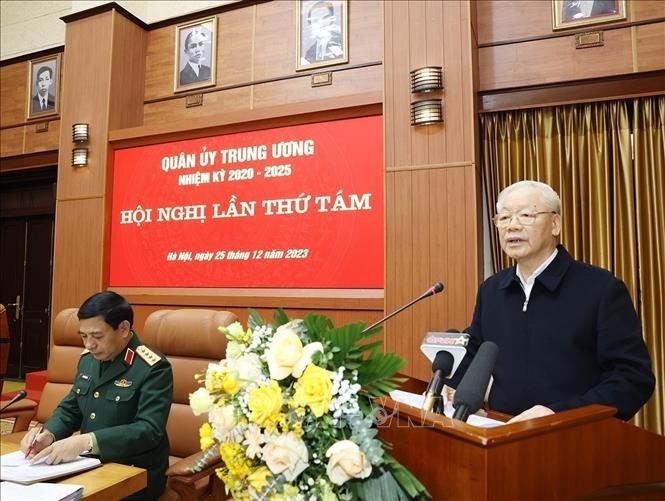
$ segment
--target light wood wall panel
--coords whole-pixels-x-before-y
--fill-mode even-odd
[[[224,98],[230,90],[223,88],[236,85],[248,86],[255,82],[267,80],[283,80],[295,75],[296,61],[295,2],[276,1],[264,3],[221,13],[217,17],[218,22],[216,84],[215,88]],[[349,65],[360,65],[373,62],[380,62],[382,58],[382,46],[380,37],[382,22],[382,3],[373,1],[353,1],[349,7]],[[149,31],[146,64],[145,97],[148,107],[155,99],[173,99],[173,67],[175,59],[175,26],[169,26]],[[344,70],[347,65],[329,67],[321,71],[333,71]],[[171,105],[180,109],[177,99]],[[283,99],[294,96],[287,94]],[[257,86],[257,90],[265,88]]]
[[[0,121],[0,157],[6,157],[45,151],[57,150],[59,142],[59,133],[60,121],[57,116],[43,119],[27,121],[26,116],[26,98],[30,91],[27,81],[27,76],[29,65],[27,60],[0,67],[0,102],[1,106]],[[47,123],[47,131],[37,132],[36,127]]]
[[[537,40],[516,44],[501,45],[479,49],[479,83],[480,91],[511,87],[526,86],[569,81],[573,80],[621,75],[633,72],[633,53],[630,27],[604,32],[604,46],[575,50],[575,36]],[[548,53],[553,57],[542,57]]]
[[[0,113],[0,127],[4,128],[25,122],[26,114],[27,75],[28,69],[28,63],[25,61],[21,62],[0,67],[0,101],[2,104],[2,113]]]
[[[476,4],[478,27],[478,44],[487,44],[553,34],[552,9],[550,0],[520,0],[518,4],[514,2],[490,0],[478,0]],[[627,0],[627,21],[639,22],[665,16],[665,3],[661,0]],[[620,24],[626,20],[591,26],[590,30],[601,29],[614,25]]]
[[[56,226],[54,246],[54,277],[52,291],[52,318],[64,308],[78,307],[83,300],[101,288],[103,255],[102,251],[104,228],[103,222],[104,200],[100,197],[82,199],[64,200],[56,200]]]
[[[640,26],[633,28],[633,35],[636,46],[635,71],[648,71],[665,69],[665,23],[659,23],[650,25]],[[665,81],[662,88],[665,92]],[[662,2],[663,7],[665,10],[665,2]]]
[[[426,332],[466,327],[470,320],[480,273],[479,185],[477,180],[475,142],[477,133],[474,90],[475,42],[472,35],[473,13],[470,2],[393,1],[384,3],[384,49],[386,196],[386,255],[385,308],[387,313],[417,297],[439,279],[446,285],[443,294],[423,301],[388,321],[385,331],[385,347],[407,359],[406,373],[420,379],[429,379],[432,364],[420,353],[419,347]],[[409,107],[411,100],[442,97],[444,104],[444,124],[415,127],[410,126]],[[439,65],[444,67],[444,90],[431,94],[411,95],[409,71],[426,65]]]
[[[614,77],[631,73],[665,69],[665,24],[661,21],[665,14],[665,1],[627,1],[627,20],[589,26],[583,29],[603,31],[604,46],[579,49],[575,48],[575,34],[582,29],[565,30],[554,32],[552,25],[551,2],[543,0],[519,2],[519,20],[515,19],[516,14],[513,2],[480,1],[476,3],[478,24],[479,62],[479,90],[484,91],[558,83],[588,79]],[[649,23],[630,27],[627,23]],[[544,53],[552,57],[543,57]]]
[[[115,10],[111,9],[91,16],[68,21],[65,42],[67,48],[62,85],[62,107],[61,117],[63,130],[60,139],[60,155],[58,171],[53,279],[53,310],[55,314],[63,308],[78,304],[89,295],[103,288],[105,280],[105,254],[108,226],[108,207],[111,194],[106,182],[110,175],[109,158],[110,148],[108,140],[110,124],[116,127],[136,126],[141,122],[143,97],[143,73],[147,37],[143,31]],[[71,168],[71,125],[77,122],[90,123],[88,166],[76,169]]]

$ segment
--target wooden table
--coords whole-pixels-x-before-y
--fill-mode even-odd
[[[147,473],[145,469],[116,463],[106,463],[101,466],[81,473],[56,480],[55,482],[84,485],[83,498],[90,501],[100,500],[121,499],[147,487]],[[12,453],[20,448],[19,444],[0,437],[0,454]]]

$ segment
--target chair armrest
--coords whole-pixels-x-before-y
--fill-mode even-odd
[[[170,466],[166,473],[167,477],[167,489],[176,493],[179,500],[187,501],[201,498],[221,500],[227,499],[223,484],[216,475],[215,470],[224,464],[220,456],[218,447],[212,447],[205,451],[201,451],[180,460]]]
[[[165,474],[169,477],[184,477],[179,481],[192,482],[197,480],[213,473],[215,468],[221,467],[223,463],[220,456],[218,447],[213,447],[204,451],[200,451],[178,461],[170,466]]]
[[[14,422],[12,432],[28,431],[29,424],[36,414],[38,403],[29,399],[23,399],[13,404],[7,409],[0,412],[0,419],[8,419],[15,418]],[[5,404],[8,402],[0,402],[0,407]]]

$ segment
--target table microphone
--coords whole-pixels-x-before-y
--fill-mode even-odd
[[[391,318],[405,309],[413,305],[423,299],[431,296],[441,292],[444,290],[444,286],[442,282],[436,282],[433,286],[426,291],[415,299],[396,310],[374,323],[362,330],[362,334],[381,324],[387,320]]]
[[[6,409],[10,406],[19,401],[23,399],[27,396],[27,392],[24,390],[20,390],[9,402],[0,408],[0,412],[4,411]]]
[[[454,358],[452,354],[447,351],[441,350],[436,355],[432,363],[432,367],[433,375],[429,383],[425,393],[425,398],[422,409],[429,412],[433,410],[438,413],[443,414],[442,401],[441,394],[446,378],[450,377],[453,370],[454,362]]]
[[[498,353],[498,347],[494,342],[487,341],[482,343],[457,387],[454,397],[454,401],[453,405],[455,409],[452,419],[458,419],[464,421],[468,419],[469,415],[478,411],[482,404],[496,360]]]

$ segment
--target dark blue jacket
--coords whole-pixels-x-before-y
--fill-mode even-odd
[[[489,408],[515,415],[537,404],[545,405],[556,412],[595,403],[617,407],[617,417],[625,420],[631,418],[651,396],[655,383],[648,352],[642,337],[641,326],[625,284],[606,270],[573,260],[563,246],[559,245],[556,257],[536,279],[525,311],[525,296],[514,266],[489,277],[479,288],[472,325],[466,330],[471,336],[469,351],[451,383],[455,387],[482,341],[493,341],[499,346],[499,353],[493,374],[494,380],[489,397]]]

